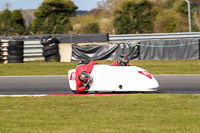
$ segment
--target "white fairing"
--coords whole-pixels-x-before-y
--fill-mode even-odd
[[[93,77],[93,81],[89,90],[87,91],[156,91],[159,86],[159,85],[156,79],[149,73],[145,70],[139,67],[133,66],[118,66],[100,65],[95,65],[92,70],[91,75]],[[69,70],[68,75],[69,83],[70,87],[72,90],[76,90],[75,75],[76,77],[75,70],[76,69],[71,69],[73,70]]]

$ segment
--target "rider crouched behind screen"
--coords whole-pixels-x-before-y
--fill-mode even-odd
[[[116,61],[115,61],[110,65],[113,66],[129,66],[129,61],[128,57],[123,54],[121,55],[119,55]]]
[[[93,66],[99,64],[94,61],[83,60],[80,62],[79,63],[76,68],[76,91],[78,92],[82,92],[89,89],[90,88],[90,84],[92,81],[93,80],[91,75],[90,74],[93,68]]]

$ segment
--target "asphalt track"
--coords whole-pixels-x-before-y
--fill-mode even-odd
[[[68,80],[67,76],[0,76],[0,95],[32,95],[53,94],[72,94],[72,93],[69,87]],[[157,92],[154,93],[156,93],[160,94],[164,93],[173,94],[200,94],[200,75],[154,75],[155,77],[158,81],[160,85]],[[133,85],[134,87],[134,82]]]

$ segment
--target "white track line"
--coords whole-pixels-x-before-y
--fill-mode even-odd
[[[43,94],[39,95],[0,95],[0,97],[38,97],[49,96],[46,94]]]

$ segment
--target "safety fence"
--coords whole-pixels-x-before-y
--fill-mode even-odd
[[[194,33],[182,33],[144,34],[137,34],[115,35],[109,35],[109,42],[106,43],[106,45],[102,42],[97,43],[94,39],[89,43],[85,43],[82,45],[79,43],[73,43],[73,40],[81,42],[81,39],[87,40],[83,36],[79,36],[77,40],[75,35],[71,36],[69,34],[65,35],[54,35],[56,36],[44,35],[40,36],[40,35],[28,37],[9,37],[2,39],[0,37],[0,63],[8,63],[8,49],[9,41],[19,40],[24,41],[23,58],[23,62],[30,61],[34,61],[39,60],[46,61],[50,59],[49,56],[50,54],[53,58],[52,54],[58,55],[61,57],[55,58],[62,62],[67,62],[79,60],[86,58],[96,60],[101,59],[108,60],[112,60],[116,58],[118,54],[126,54],[130,58],[136,60],[172,60],[195,59],[200,59],[200,45],[199,41],[200,37],[200,32]],[[50,43],[47,45],[41,44],[41,38],[45,37],[50,38],[55,38],[59,41],[59,45],[56,47],[54,43]],[[98,40],[103,38],[98,35]],[[71,38],[72,40],[68,40]]]

